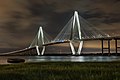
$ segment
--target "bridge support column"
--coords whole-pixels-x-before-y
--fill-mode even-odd
[[[37,54],[39,55],[43,55],[45,51],[45,46],[43,46],[43,48],[40,54],[39,47],[40,46],[36,46]]]
[[[76,52],[74,47],[72,41],[70,41],[70,47],[73,55],[80,55],[81,53],[82,48],[83,44],[83,41],[80,41],[78,49],[78,51]]]
[[[41,55],[43,55],[45,51],[45,47],[44,45],[41,53]]]
[[[80,55],[82,50],[83,45],[83,41],[80,41],[77,54]]]
[[[39,46],[36,46],[36,48],[38,55],[40,55]]]
[[[115,47],[116,55],[118,53],[118,49],[116,48],[118,48],[117,43],[117,39],[115,39]]]
[[[104,54],[104,50],[108,50],[108,54],[110,54],[110,43],[111,39],[102,39],[101,42],[102,46],[101,44],[102,50],[102,56]],[[107,41],[107,47],[104,47],[104,41]]]
[[[120,49],[120,46],[118,46],[118,40],[120,40],[120,38],[114,38],[115,42],[115,51],[117,55],[118,51],[119,47]]]
[[[70,42],[70,47],[73,55],[77,54],[75,52],[75,51],[74,47],[71,41]]]

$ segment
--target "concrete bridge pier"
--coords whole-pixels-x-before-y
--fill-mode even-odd
[[[104,50],[108,50],[108,52],[109,56],[111,52],[111,47],[110,49],[111,46],[110,40],[111,42],[111,40],[115,40],[115,44],[114,42],[115,46],[115,52],[116,56],[118,53],[118,49],[120,49],[120,46],[118,46],[118,40],[120,40],[120,38],[114,37],[116,38],[103,39],[101,39],[101,43],[102,55],[104,54]],[[107,41],[107,47],[104,46],[104,41]]]
[[[120,46],[118,46],[118,40],[120,40],[120,38],[114,38],[115,42],[115,49],[116,55],[118,53],[118,49],[120,49]]]
[[[107,50],[109,55],[110,55],[111,51],[110,53],[111,50],[110,45],[111,47],[110,42],[112,39],[101,39],[101,44],[102,52],[102,56],[104,54],[104,50]],[[107,47],[104,46],[104,41],[107,41]]]

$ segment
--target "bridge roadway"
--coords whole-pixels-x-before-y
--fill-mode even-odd
[[[85,39],[79,39],[79,40],[75,40],[75,41],[91,41],[91,40],[120,40],[120,36],[115,36],[115,37],[104,37],[104,38],[85,38]],[[55,42],[54,40],[53,42],[50,42],[46,44],[43,44],[43,46],[53,45],[53,44],[68,43],[73,40],[60,40],[60,41],[57,41]],[[74,40],[73,41],[74,41]]]
[[[10,56],[29,56],[27,55],[32,56],[37,55],[36,48],[37,47],[33,47],[31,48],[27,48],[23,49],[10,52],[4,53],[0,53],[0,56],[7,56],[5,55]]]

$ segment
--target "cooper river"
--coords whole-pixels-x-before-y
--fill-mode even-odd
[[[104,62],[108,61],[106,62],[115,61],[120,61],[120,56],[0,56],[0,64],[8,64],[7,61],[8,58],[20,58],[25,59],[25,62],[36,62],[51,61],[57,61],[55,62],[60,61],[64,61],[79,62]]]

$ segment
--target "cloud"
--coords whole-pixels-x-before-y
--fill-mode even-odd
[[[90,22],[90,23],[95,25],[95,27],[108,33],[114,32],[115,34],[119,34],[120,16],[120,11],[119,9],[120,5],[120,1],[118,0],[11,0],[0,0],[0,29],[1,33],[0,34],[0,43],[2,43],[0,46],[0,48],[5,47],[16,47],[18,48],[25,47],[30,44],[30,43],[33,39],[35,36],[40,25],[44,27],[42,28],[49,34],[54,37],[55,37],[64,26],[71,17],[73,14],[74,10],[78,10],[80,15]]]

